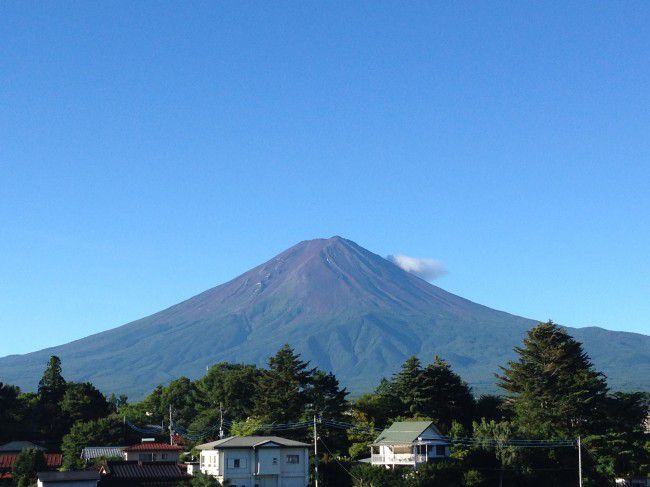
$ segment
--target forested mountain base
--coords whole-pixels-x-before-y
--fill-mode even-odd
[[[64,381],[60,359],[52,357],[35,393],[21,393],[17,387],[0,383],[0,442],[12,440],[33,440],[64,453],[64,469],[85,468],[79,454],[84,446],[125,445],[140,441],[141,435],[132,425],[157,434],[162,441],[169,441],[169,429],[181,435],[189,452],[195,443],[217,439],[221,428],[228,434],[270,433],[313,442],[312,427],[314,415],[318,418],[321,486],[446,486],[571,487],[577,484],[578,453],[574,440],[581,436],[584,487],[612,486],[616,477],[648,476],[650,469],[650,441],[643,424],[648,414],[648,394],[611,392],[603,375],[596,371],[579,343],[551,321],[534,327],[516,350],[517,359],[503,366],[497,378],[504,395],[474,397],[470,387],[437,355],[426,365],[415,357],[407,359],[396,374],[381,381],[374,392],[351,400],[334,375],[314,368],[286,344],[269,361],[265,369],[246,364],[220,363],[212,366],[202,378],[192,381],[184,376],[154,390],[144,400],[130,405],[125,396],[107,398],[90,383],[73,383]],[[420,466],[416,471],[407,468],[387,469],[357,462],[369,454],[369,445],[380,430],[395,421],[411,419],[432,419],[452,444],[450,459]],[[28,485],[39,465],[38,453],[25,452],[13,480]],[[194,479],[195,485],[209,485],[209,479]],[[169,414],[171,409],[173,422],[170,429]]]

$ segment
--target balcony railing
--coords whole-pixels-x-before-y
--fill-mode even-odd
[[[375,464],[404,465],[413,465],[426,462],[428,457],[424,454],[389,454],[385,455],[377,454],[371,454],[371,463]]]

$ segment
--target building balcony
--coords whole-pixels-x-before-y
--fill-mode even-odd
[[[385,455],[379,454],[371,454],[371,463],[377,465],[415,465],[427,462],[427,455],[423,454],[415,454],[409,453],[403,454],[398,453],[394,454],[389,454]]]

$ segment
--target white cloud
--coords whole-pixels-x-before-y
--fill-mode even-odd
[[[438,278],[448,273],[448,271],[442,263],[434,259],[428,258],[419,258],[402,255],[388,255],[387,259],[406,271],[415,275],[425,280],[430,281]]]

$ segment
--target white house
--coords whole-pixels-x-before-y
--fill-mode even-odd
[[[382,432],[371,446],[371,453],[370,464],[389,467],[402,466],[409,466],[415,468],[420,464],[430,462],[448,457],[450,453],[450,444],[441,434],[433,422],[429,421],[406,421],[402,422],[396,422]]]
[[[226,480],[230,482],[230,487],[307,487],[309,483],[309,444],[273,436],[250,436],[248,437],[231,437],[200,445],[196,447],[200,452],[200,471],[205,474],[212,475],[222,482]]]
[[[38,472],[37,477],[37,487],[97,487],[100,476],[99,472],[95,471],[69,471],[67,472]]]

